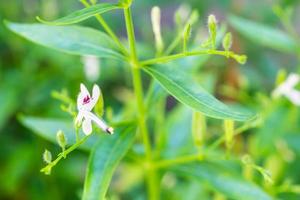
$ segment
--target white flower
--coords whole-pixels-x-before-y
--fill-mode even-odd
[[[77,104],[78,114],[75,121],[76,125],[81,124],[82,124],[82,128],[84,133],[88,135],[92,133],[92,121],[98,125],[102,130],[110,134],[113,134],[113,128],[108,126],[104,121],[99,118],[93,113],[92,114],[92,110],[97,103],[98,100],[100,95],[100,89],[98,85],[93,85],[92,97],[86,87],[82,84],[80,86],[80,92],[77,99]]]
[[[85,75],[88,80],[92,82],[95,81],[99,78],[100,74],[100,59],[97,57],[96,56],[86,55],[81,57],[81,60],[83,64],[84,70]]]
[[[273,96],[273,97],[277,98],[281,96],[285,96],[287,98],[294,104],[298,106],[300,106],[300,91],[296,90],[295,87],[300,81],[300,76],[297,74],[290,74],[287,79],[274,90],[272,94]]]

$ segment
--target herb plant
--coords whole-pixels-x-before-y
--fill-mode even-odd
[[[129,165],[141,172],[142,176],[138,186],[143,192],[143,198],[154,200],[159,199],[184,199],[184,194],[180,197],[168,196],[168,186],[172,187],[172,180],[181,179],[183,186],[195,180],[205,184],[204,190],[210,191],[209,195],[214,199],[255,199],[268,200],[273,198],[271,192],[267,192],[251,181],[251,173],[258,173],[266,185],[273,185],[273,180],[267,170],[257,164],[250,154],[234,152],[235,137],[250,129],[261,125],[263,117],[236,105],[226,105],[201,87],[195,78],[195,71],[193,63],[197,63],[199,58],[208,58],[208,56],[222,56],[242,64],[246,63],[247,57],[231,51],[233,38],[230,32],[225,33],[225,26],[221,26],[214,15],[208,15],[207,28],[208,37],[199,42],[192,41],[194,25],[198,18],[197,12],[192,12],[187,19],[182,19],[178,13],[175,15],[178,31],[173,41],[168,44],[163,38],[160,23],[161,13],[160,8],[154,7],[151,12],[151,20],[154,36],[155,56],[140,56],[138,42],[135,35],[134,21],[131,11],[134,0],[121,0],[117,3],[98,3],[94,1],[81,0],[85,8],[53,21],[49,21],[36,17],[42,23],[30,24],[6,22],[8,29],[35,43],[70,54],[85,56],[92,56],[114,61],[130,69],[134,94],[134,107],[125,104],[120,114],[112,113],[105,106],[100,86],[94,84],[91,91],[83,83],[78,83],[78,92],[77,101],[65,91],[53,92],[52,96],[62,102],[62,110],[69,114],[71,120],[45,120],[37,118],[21,117],[24,124],[37,128],[42,135],[60,146],[61,152],[56,156],[46,149],[43,156],[46,165],[40,171],[49,175],[54,171],[56,165],[76,149],[81,149],[89,152],[89,161],[87,167],[82,199],[86,200],[115,198],[108,192],[113,175],[120,167],[120,174],[126,177],[126,169],[122,170],[122,166]],[[127,36],[127,41],[121,40],[102,16],[106,12],[119,11],[123,12]],[[74,25],[94,16],[102,26],[105,32],[82,26]],[[169,94],[179,102],[174,109],[169,110],[165,107]],[[218,131],[223,133],[214,137],[208,132],[211,120],[219,127]],[[178,138],[179,147],[169,142],[172,137]],[[146,83],[141,75],[145,73],[150,81]],[[238,19],[232,16],[231,21],[238,26]],[[129,195],[128,199],[139,198]],[[201,191],[194,196],[201,197]]]

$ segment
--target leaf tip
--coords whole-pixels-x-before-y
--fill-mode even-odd
[[[3,22],[4,26],[10,30],[11,30],[11,28],[12,22],[8,21],[10,20],[4,19]]]
[[[35,17],[37,21],[43,23],[48,23],[46,21],[40,18],[40,16],[37,16]]]

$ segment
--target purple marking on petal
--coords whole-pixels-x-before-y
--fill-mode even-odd
[[[90,103],[91,98],[89,98],[91,97],[87,95],[83,100],[83,105]]]

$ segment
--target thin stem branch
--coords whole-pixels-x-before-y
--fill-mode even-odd
[[[157,58],[150,59],[142,62],[141,63],[142,66],[150,65],[154,64],[167,62],[178,59],[190,56],[205,55],[219,55],[236,59],[236,55],[237,56],[234,52],[228,51],[223,51],[215,50],[209,49],[211,50],[203,50],[180,53],[168,56],[164,56]]]
[[[56,159],[40,170],[42,172],[47,172],[51,170],[51,168],[55,166],[61,159],[66,157],[66,156],[77,148],[82,144],[88,139],[89,135],[86,136],[80,140],[78,141],[74,144],[61,153],[60,153]]]
[[[174,165],[183,164],[190,162],[196,161],[200,161],[204,159],[204,155],[202,154],[196,154],[194,155],[188,155],[180,157],[173,159],[157,161],[153,166],[153,167],[158,168],[167,168]]]
[[[124,55],[128,55],[128,52],[124,46],[114,32],[106,22],[104,18],[99,14],[96,14],[95,17],[99,23],[100,23],[103,28],[107,33],[114,41],[117,44]],[[90,4],[85,0],[80,0],[82,4],[86,7],[90,7],[92,5]]]

